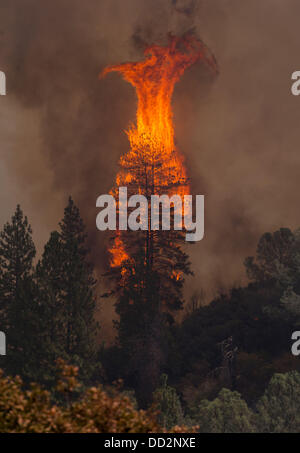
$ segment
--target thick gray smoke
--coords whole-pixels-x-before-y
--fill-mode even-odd
[[[178,147],[185,154],[195,193],[206,195],[205,239],[190,249],[197,278],[190,282],[189,287],[202,287],[210,291],[237,283],[244,278],[243,257],[255,252],[256,243],[262,233],[282,226],[297,227],[300,222],[300,213],[298,209],[299,152],[300,130],[298,126],[299,100],[290,94],[290,74],[299,68],[300,37],[297,30],[300,5],[298,0],[186,0],[44,0],[0,0],[0,69],[7,75],[7,96],[0,99],[1,174],[1,224],[9,218],[17,202],[21,203],[33,226],[35,239],[41,251],[50,231],[55,228],[62,215],[67,196],[71,194],[80,207],[89,231],[94,260],[100,268],[106,261],[104,237],[95,227],[96,196],[108,191],[113,184],[119,157],[129,147],[124,131],[135,116],[135,94],[133,88],[116,74],[99,81],[98,75],[105,65],[141,59],[144,43],[164,42],[169,31],[179,35],[192,28],[216,55],[220,68],[220,76],[214,81],[199,64],[187,72],[176,88],[174,96],[175,127]],[[111,318],[111,309],[102,308],[105,315]]]

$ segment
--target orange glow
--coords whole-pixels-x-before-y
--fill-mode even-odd
[[[172,274],[172,278],[177,281],[180,281],[182,277],[182,273],[177,271],[173,270]]]
[[[114,267],[120,267],[124,261],[128,261],[129,257],[124,248],[119,232],[118,231],[114,240],[114,244],[112,248],[110,249],[111,257],[111,265]]]
[[[182,195],[189,193],[189,189],[183,157],[175,147],[174,136],[173,116],[171,102],[175,84],[183,74],[185,70],[201,59],[205,61],[213,71],[217,71],[216,61],[204,44],[193,36],[189,35],[181,38],[170,36],[168,46],[163,46],[154,45],[146,48],[144,61],[117,65],[106,67],[101,75],[102,77],[111,72],[118,72],[122,74],[124,79],[135,87],[138,101],[137,105],[136,124],[131,126],[127,132],[130,144],[130,151],[123,155],[120,160],[121,169],[116,178],[117,187],[135,183],[135,193],[141,193],[145,194],[145,185],[141,189],[141,181],[137,175],[137,170],[133,175],[131,169],[136,165],[142,167],[153,168],[157,166],[160,170],[153,171],[151,180],[149,184],[149,189],[154,195],[158,187],[166,194],[173,194],[168,187],[173,186],[173,192]],[[122,267],[122,263],[129,258],[122,241],[122,232],[118,232],[111,250],[111,267]]]

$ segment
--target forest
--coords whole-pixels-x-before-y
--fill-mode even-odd
[[[192,274],[188,257],[172,238],[164,245],[165,255],[160,254],[160,267],[145,267],[144,262],[131,273],[129,262],[126,276],[120,274],[116,268],[109,269],[103,279],[110,281],[110,292],[103,294],[99,293],[94,267],[90,260],[86,230],[78,208],[70,197],[57,231],[52,232],[41,257],[37,258],[30,224],[19,205],[10,221],[5,224],[0,234],[0,295],[1,329],[7,336],[7,355],[0,357],[0,432],[300,432],[300,360],[291,353],[291,334],[300,327],[300,231],[284,228],[263,234],[258,242],[255,256],[244,258],[249,284],[220,294],[209,303],[203,303],[201,288],[187,301],[183,297],[184,275]],[[117,318],[115,325],[116,340],[113,344],[106,343],[101,333],[101,321],[95,319],[100,305],[114,299]],[[140,249],[133,241],[142,241],[139,234],[129,238],[131,248],[139,257]],[[185,308],[180,321],[174,316]]]

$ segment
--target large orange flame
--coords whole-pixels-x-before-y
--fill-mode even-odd
[[[136,125],[131,125],[127,132],[130,144],[130,151],[121,157],[120,162],[121,170],[118,174],[116,180],[116,186],[126,186],[132,183],[136,178],[131,169],[134,161],[138,165],[155,165],[155,162],[160,162],[160,171],[155,173],[150,187],[155,191],[155,187],[165,187],[164,193],[168,193],[168,186],[176,187],[176,193],[183,195],[189,192],[185,169],[182,155],[176,149],[174,141],[174,128],[172,118],[171,100],[175,84],[183,74],[185,70],[201,59],[205,61],[214,72],[218,71],[215,59],[204,44],[192,35],[181,37],[170,36],[168,46],[162,46],[154,45],[147,48],[144,53],[146,57],[144,61],[110,66],[105,68],[101,76],[111,72],[118,72],[122,74],[125,80],[132,84],[136,89],[138,99]],[[122,232],[117,232],[114,244],[111,251],[111,267],[122,267],[122,263],[130,258],[122,242]],[[136,193],[143,193],[144,189],[136,180]]]

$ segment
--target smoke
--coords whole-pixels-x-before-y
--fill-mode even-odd
[[[195,15],[198,4],[196,0],[192,0],[188,1],[184,0],[172,0],[172,4],[177,12],[185,15],[189,17]]]
[[[205,240],[189,248],[197,278],[188,283],[190,288],[200,287],[213,291],[219,286],[226,287],[244,279],[243,258],[255,252],[256,242],[263,232],[284,226],[294,228],[299,225],[300,215],[298,208],[298,178],[300,129],[298,125],[299,100],[290,95],[290,74],[297,69],[300,39],[297,32],[300,4],[295,0],[247,0],[189,0],[88,0],[56,0],[45,2],[34,0],[11,0],[0,4],[0,67],[7,75],[7,96],[0,99],[1,173],[1,223],[9,218],[16,204],[20,202],[33,225],[35,240],[40,249],[62,216],[67,197],[70,193],[80,208],[88,229],[93,258],[101,272],[107,261],[105,237],[95,227],[96,210],[95,201],[98,195],[108,192],[114,182],[119,156],[129,148],[124,131],[135,117],[135,92],[117,74],[100,81],[97,76],[106,65],[141,59],[143,46],[153,42],[164,44],[168,33],[181,34],[193,29],[216,55],[220,68],[220,75],[214,82],[202,65],[197,65],[186,73],[174,92],[175,130],[179,149],[185,154],[195,193],[206,195]],[[102,316],[112,317],[112,310],[105,305]]]
[[[135,49],[142,50],[147,46],[154,43],[158,43],[163,45],[167,43],[167,36],[169,32],[178,35],[182,35],[190,31],[195,31],[196,27],[195,23],[197,15],[200,10],[200,0],[169,0],[165,1],[159,0],[152,0],[151,5],[151,13],[148,12],[144,2],[143,6],[139,12],[134,25],[134,30],[132,36],[132,42]]]

